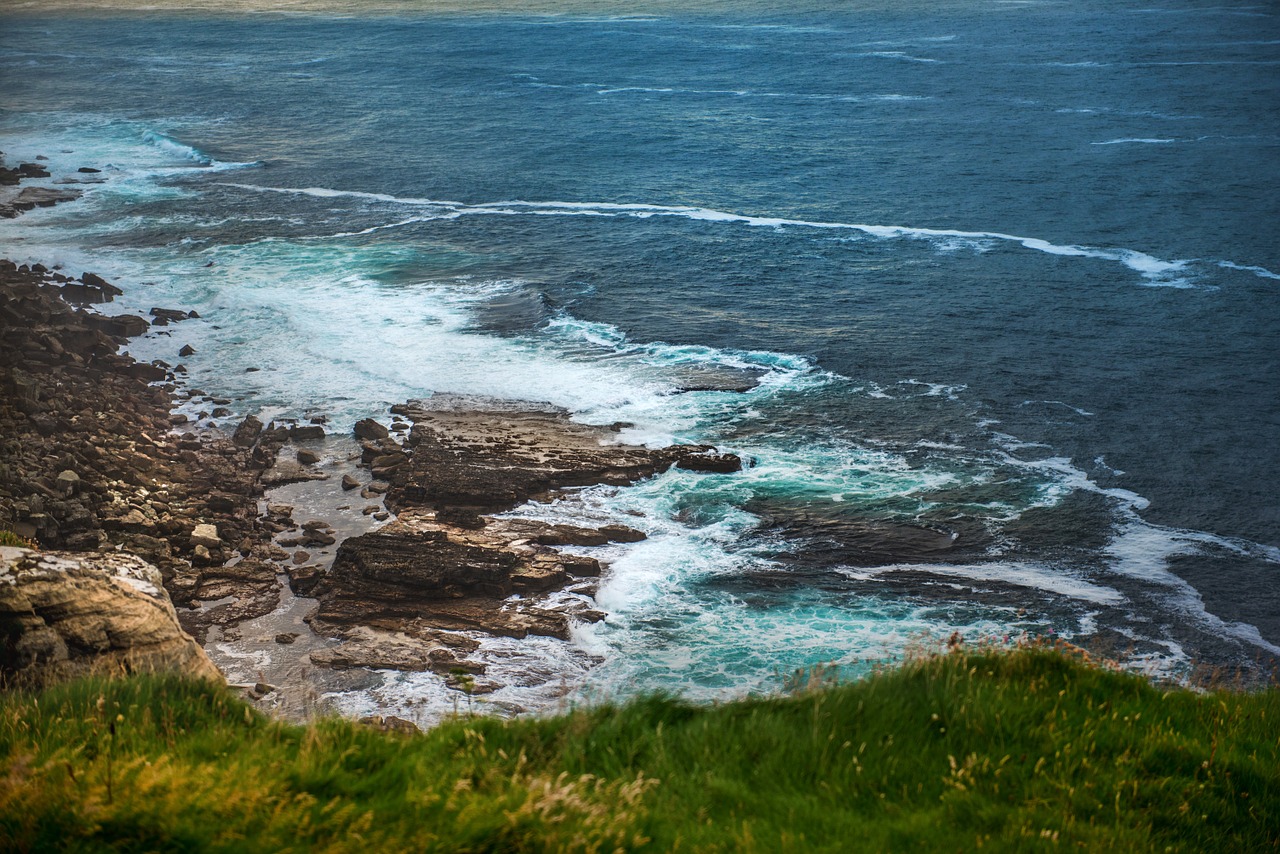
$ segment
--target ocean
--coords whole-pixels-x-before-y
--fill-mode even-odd
[[[641,527],[647,541],[592,550],[609,564],[595,600],[608,619],[575,628],[572,640],[493,641],[492,657],[532,675],[510,697],[529,707],[552,695],[591,699],[666,689],[701,701],[776,689],[793,670],[832,662],[849,676],[959,635],[970,644],[1055,636],[1110,653],[1159,678],[1185,678],[1198,666],[1268,670],[1280,654],[1280,16],[1271,4],[974,2],[930,12],[914,7],[800,12],[661,9],[651,14],[5,14],[0,29],[0,148],[11,165],[43,154],[58,175],[93,166],[83,199],[0,223],[4,257],[101,273],[124,288],[123,309],[195,308],[201,319],[132,342],[132,355],[173,361],[187,342],[190,385],[233,400],[236,416],[326,417],[337,432],[398,402],[442,392],[555,403],[589,424],[626,423],[625,441],[713,443],[750,461],[740,475],[672,472],[629,488],[599,487],[516,514]],[[392,708],[439,677],[411,673],[345,702],[351,709]]]

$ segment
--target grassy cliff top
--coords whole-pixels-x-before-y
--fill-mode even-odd
[[[1050,648],[1007,652],[959,652],[906,664],[852,684],[819,687],[788,695],[697,707],[662,697],[539,720],[462,718],[420,735],[386,734],[348,721],[327,720],[303,727],[266,720],[221,688],[169,678],[74,683],[39,694],[0,696],[0,850],[365,851],[683,850],[690,851],[881,850],[994,850],[1255,851],[1280,848],[1280,690],[1201,693],[1157,688],[1139,677],[1093,666]]]

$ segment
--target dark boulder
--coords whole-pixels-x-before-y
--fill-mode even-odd
[[[385,426],[373,419],[368,418],[357,422],[354,426],[353,431],[354,435],[358,438],[371,440],[375,441],[388,438],[390,433]]]

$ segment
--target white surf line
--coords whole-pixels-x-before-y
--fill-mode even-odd
[[[1091,258],[1119,263],[1149,280],[1157,280],[1182,271],[1196,259],[1163,260],[1137,250],[1121,248],[1113,249],[1071,244],[1057,244],[1044,239],[991,231],[975,231],[824,221],[747,215],[691,206],[673,206],[644,203],[579,202],[510,200],[473,204],[451,201],[314,187],[294,188],[223,182],[222,185],[258,192],[303,195],[319,198],[355,198],[401,205],[436,208],[449,217],[487,215],[628,216],[638,218],[669,216],[699,221],[733,223],[766,228],[799,228],[852,231],[883,239],[900,238],[921,239],[954,238],[1011,242],[1032,250],[1059,256]],[[1280,275],[1261,267],[1241,265],[1234,262],[1211,261],[1219,266],[1249,272],[1264,278],[1280,279]]]
[[[1275,280],[1280,280],[1280,274],[1275,273],[1263,267],[1254,265],[1242,265],[1229,261],[1217,261],[1218,266],[1229,269],[1252,273],[1260,277]]]
[[[1169,144],[1176,143],[1178,140],[1174,138],[1118,138],[1110,140],[1090,143],[1090,145],[1097,146],[1105,146],[1127,144]]]
[[[966,565],[933,563],[912,564],[901,563],[861,568],[842,568],[836,571],[842,576],[856,580],[869,580],[885,574],[916,573],[963,579],[974,585],[985,583],[998,583],[1051,593],[1077,601],[1100,605],[1118,606],[1128,601],[1123,594],[1111,587],[1090,582],[1064,569],[1030,562],[1011,562]]]

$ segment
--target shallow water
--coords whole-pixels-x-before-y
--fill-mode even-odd
[[[1116,10],[1115,4],[949,6],[945,12],[728,13],[615,17],[441,15],[426,17],[225,16],[9,17],[0,33],[0,148],[11,163],[43,154],[60,170],[104,168],[82,200],[0,224],[7,256],[103,273],[126,288],[125,308],[194,307],[202,317],[130,345],[134,355],[170,360],[188,342],[191,384],[236,400],[237,413],[328,416],[337,429],[408,398],[442,391],[554,402],[592,423],[631,422],[626,440],[715,442],[755,463],[738,476],[671,473],[629,489],[599,488],[523,514],[624,523],[646,530],[648,541],[594,551],[612,563],[597,596],[609,619],[577,630],[573,643],[539,642],[493,653],[541,681],[511,703],[672,687],[702,699],[776,687],[787,670],[833,660],[851,670],[960,633],[971,640],[1054,633],[1129,653],[1137,666],[1177,676],[1193,661],[1235,666],[1279,654],[1279,333],[1280,21],[1267,6],[1160,3]],[[349,699],[353,708],[390,707],[427,691],[423,675]],[[746,378],[760,381],[746,392],[715,390]]]

